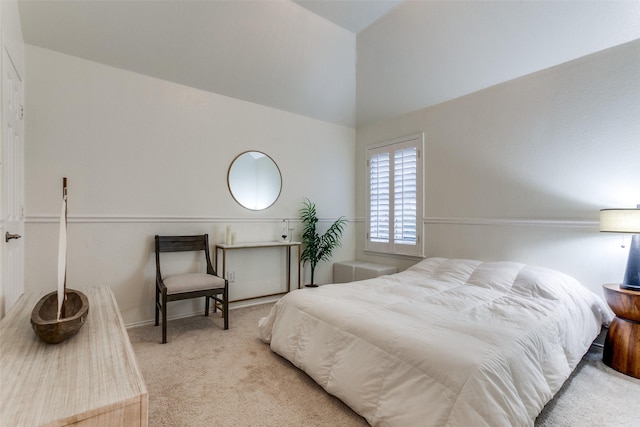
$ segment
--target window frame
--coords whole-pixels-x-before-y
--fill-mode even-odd
[[[424,208],[423,204],[424,164],[424,133],[419,133],[375,144],[365,147],[366,181],[365,251],[394,255],[423,257],[423,214]],[[395,176],[394,153],[400,150],[414,147],[416,150],[416,199],[415,232],[416,240],[415,244],[408,244],[404,241],[396,243],[394,234],[394,211],[395,197],[394,186],[396,178]],[[371,238],[372,211],[371,207],[372,197],[372,188],[371,159],[384,153],[389,153],[389,190],[388,229],[388,241],[375,240]]]

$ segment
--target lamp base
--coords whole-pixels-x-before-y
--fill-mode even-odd
[[[634,234],[632,238],[625,274],[620,288],[640,291],[640,234]]]

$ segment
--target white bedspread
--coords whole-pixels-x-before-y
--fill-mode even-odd
[[[552,270],[509,262],[492,263],[431,257],[401,273],[368,280],[293,291],[276,303],[270,314],[259,322],[260,337],[276,352],[307,373],[327,391],[339,398],[374,426],[531,426],[540,411],[559,389],[599,333],[602,324],[611,321],[611,313],[602,300],[569,276]]]

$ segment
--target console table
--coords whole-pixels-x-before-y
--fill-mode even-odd
[[[109,287],[81,290],[87,295],[90,306],[86,322],[75,336],[59,344],[47,344],[39,339],[31,328],[30,320],[31,312],[38,300],[38,295],[28,294],[22,295],[0,323],[0,425],[7,426],[148,426],[148,394],[116,302]]]
[[[297,282],[299,290],[301,283],[301,242],[274,241],[272,242],[255,242],[231,244],[216,244],[215,248],[216,258],[216,269],[220,260],[220,250],[221,252],[221,261],[222,277],[226,277],[226,259],[228,251],[233,251],[251,249],[274,248],[281,247],[286,249],[287,263],[286,284],[287,282],[287,292],[291,291],[291,247],[297,247]],[[241,299],[229,302],[235,302],[258,298],[280,295],[284,293],[274,293],[276,294],[261,295],[254,297]]]

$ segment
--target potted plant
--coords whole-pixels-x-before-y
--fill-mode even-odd
[[[304,263],[309,262],[311,267],[311,281],[308,287],[318,287],[314,283],[314,272],[317,265],[320,261],[328,261],[334,249],[339,246],[343,231],[348,221],[343,217],[338,218],[322,236],[317,231],[317,227],[318,219],[316,211],[316,205],[306,198],[300,211],[300,219],[303,225],[302,241],[304,248],[300,258]]]

